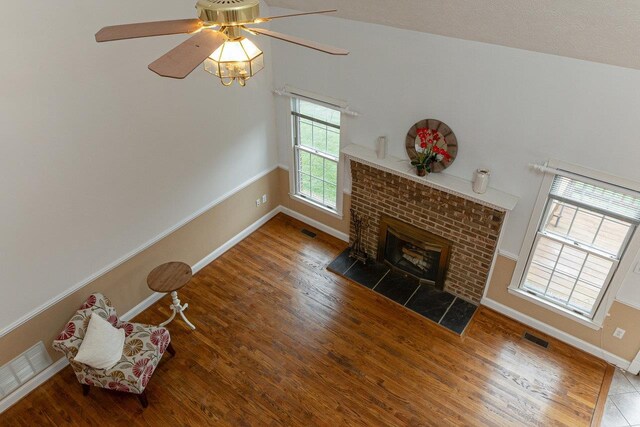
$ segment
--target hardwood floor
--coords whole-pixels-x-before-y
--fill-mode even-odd
[[[143,411],[136,397],[95,389],[86,398],[69,367],[0,416],[0,425],[229,425],[240,426],[263,425],[387,425],[488,425],[589,426],[607,365],[600,360],[536,332],[552,343],[548,351],[520,338],[526,327],[485,308],[479,310],[463,338],[359,285],[328,272],[324,267],[346,247],[345,243],[319,232],[315,240],[301,233],[302,223],[281,214],[201,271],[181,292],[181,301],[189,303],[188,316],[198,329],[191,332],[179,319],[169,325],[177,356],[164,358],[146,389],[150,407]],[[140,315],[136,321],[158,324],[169,316],[169,296]]]

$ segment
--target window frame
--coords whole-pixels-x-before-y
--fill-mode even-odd
[[[341,150],[343,146],[344,136],[344,120],[345,116],[342,110],[344,108],[342,102],[304,91],[296,90],[298,93],[303,92],[300,97],[292,96],[289,105],[289,118],[291,126],[291,140],[290,171],[289,175],[290,181],[290,188],[289,195],[292,199],[322,211],[323,212],[339,219],[343,219],[343,186],[344,164]],[[311,147],[304,146],[298,143],[300,137],[300,133],[298,123],[301,117],[323,124],[328,123],[301,114],[294,109],[294,104],[300,101],[303,101],[315,104],[327,108],[332,109],[340,113],[339,139],[340,140],[338,157],[334,157]],[[307,152],[324,158],[331,161],[335,161],[337,165],[336,196],[336,205],[335,209],[329,206],[314,200],[305,195],[299,193],[300,178],[299,158],[298,153],[300,151]],[[335,125],[329,124],[330,126],[335,127]]]
[[[605,319],[626,276],[631,272],[635,256],[640,249],[640,226],[629,232],[622,255],[618,259],[618,265],[611,270],[606,290],[600,294],[592,317],[582,315],[574,311],[553,303],[547,299],[531,294],[520,286],[523,281],[535,249],[534,244],[539,237],[540,226],[546,217],[551,202],[550,189],[556,174],[548,171],[544,175],[537,198],[517,262],[515,270],[508,288],[509,293],[535,304],[555,313],[571,319],[583,325],[595,330],[601,329]],[[587,182],[595,180],[604,183],[629,189],[636,192],[640,192],[640,183],[635,182],[601,172],[557,160],[550,160],[546,166],[584,177]]]

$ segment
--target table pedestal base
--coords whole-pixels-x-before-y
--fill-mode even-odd
[[[172,313],[169,319],[159,325],[164,326],[170,323],[175,317],[178,312],[184,321],[191,329],[195,330],[196,328],[185,316],[184,312],[188,307],[188,303],[181,306],[181,303],[178,297],[177,291],[171,292],[172,299],[172,303],[169,307],[172,309]]]

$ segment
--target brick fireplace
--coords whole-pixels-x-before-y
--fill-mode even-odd
[[[419,246],[420,250],[415,250],[415,242],[423,240],[425,232],[434,237],[435,242],[450,242],[447,254],[432,257],[430,264],[446,256],[448,260],[444,277],[444,287],[448,292],[475,303],[479,303],[484,290],[506,212],[459,195],[437,189],[416,180],[406,178],[382,169],[351,159],[352,191],[352,207],[369,218],[369,223],[362,236],[365,250],[374,259],[383,260],[384,256],[378,253],[383,228],[388,227],[389,217],[397,229],[401,223],[411,226],[403,228],[400,235],[410,241],[410,245],[405,247],[406,260],[418,257],[410,262],[417,264],[425,255],[424,250],[430,246]],[[412,227],[419,231],[410,236],[406,233]],[[354,238],[353,226],[349,237]]]

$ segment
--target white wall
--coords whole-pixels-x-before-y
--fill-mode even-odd
[[[303,17],[272,22],[272,29],[346,48],[352,53],[345,58],[323,56],[319,53],[283,43],[274,43],[274,79],[277,87],[286,84],[347,101],[361,116],[355,119],[347,118],[344,131],[348,141],[373,148],[378,135],[388,135],[391,155],[405,158],[404,143],[406,132],[417,121],[427,118],[441,119],[455,131],[460,146],[458,158],[446,172],[469,180],[477,167],[486,167],[492,170],[491,186],[520,197],[520,202],[506,224],[501,249],[513,253],[519,252],[542,177],[527,168],[528,163],[555,158],[640,181],[640,128],[637,124],[640,116],[640,71],[515,49],[328,17]],[[288,162],[289,131],[286,100],[279,100],[278,105],[278,134],[281,162]],[[639,275],[631,274],[621,294],[634,295],[640,300]]]
[[[146,242],[240,184],[277,164],[270,62],[245,88],[224,88],[216,78],[197,68],[186,80],[163,79],[147,69],[148,64],[187,38],[181,35],[97,44],[93,34],[102,26],[133,22],[196,17],[192,2],[154,2],[150,0],[123,1],[74,0],[65,2],[43,2],[29,6],[19,2],[5,2],[0,17],[0,214],[0,284],[3,296],[0,302],[0,330]],[[270,60],[270,40],[261,38],[258,43]]]

